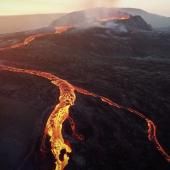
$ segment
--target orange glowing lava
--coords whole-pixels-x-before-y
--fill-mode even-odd
[[[118,104],[107,98],[88,91],[84,89],[79,88],[72,85],[67,81],[60,78],[50,73],[40,71],[17,68],[3,65],[0,65],[0,70],[11,71],[11,72],[28,74],[41,77],[49,80],[53,84],[60,90],[59,103],[57,103],[54,109],[51,113],[46,125],[45,132],[44,136],[48,135],[50,138],[51,147],[51,151],[53,154],[56,161],[56,166],[55,170],[64,170],[64,169],[68,163],[69,159],[69,155],[72,151],[69,142],[64,140],[62,133],[62,127],[65,120],[68,119],[71,125],[72,130],[74,136],[81,140],[83,139],[82,136],[76,134],[75,128],[76,128],[74,120],[69,116],[69,111],[70,107],[74,105],[76,98],[75,92],[85,95],[93,97],[98,98],[104,103],[108,104],[110,107],[125,110],[129,112],[134,114],[146,122],[148,127],[148,138],[154,145],[167,161],[170,162],[170,156],[160,144],[157,138],[157,130],[156,126],[152,120],[145,116],[145,114],[139,112],[131,108],[128,108]],[[43,34],[32,35],[26,38],[24,42],[4,48],[0,48],[0,51],[2,51],[13,48],[19,48],[27,45],[33,41],[36,38],[42,37],[47,35],[47,33]],[[54,34],[62,33],[70,29],[70,26],[63,27],[56,27]],[[63,150],[64,154],[62,159],[60,159],[60,155]],[[53,33],[48,33],[49,35]]]
[[[101,22],[103,22],[115,20],[126,20],[130,18],[130,16],[126,15],[122,16],[114,16],[108,17],[98,18],[97,20]]]
[[[57,34],[66,32],[67,31],[71,29],[73,27],[69,26],[59,26],[54,28],[54,32],[41,33],[37,34],[31,35],[26,38],[25,39],[23,42],[16,43],[16,44],[5,47],[0,47],[0,51],[4,51],[6,50],[20,48],[26,46],[36,39],[39,38],[49,35]]]
[[[55,33],[58,34],[65,32],[73,28],[73,26],[58,26],[56,27],[55,28]]]
[[[157,135],[157,129],[155,123],[147,117],[146,118],[145,114],[138,111],[132,108],[130,108],[126,107],[114,102],[111,100],[105,97],[98,95],[97,95],[94,93],[89,92],[86,90],[76,87],[75,86],[75,91],[77,91],[79,93],[90,96],[97,98],[98,98],[103,102],[111,106],[112,108],[116,108],[128,111],[129,112],[134,114],[140,118],[145,121],[148,127],[148,137],[149,141],[151,141],[153,143],[156,148],[165,159],[169,162],[170,162],[170,156],[161,145],[158,140]]]
[[[58,88],[59,86],[60,93],[59,102],[55,107],[50,116],[47,122],[45,130],[45,135],[47,135],[50,137],[51,149],[56,161],[56,170],[63,170],[68,163],[69,158],[68,154],[72,151],[70,146],[69,146],[68,142],[63,139],[62,130],[62,126],[64,122],[68,117],[69,119],[69,109],[74,103],[76,99],[76,98],[73,86],[66,81],[61,79],[56,76],[51,74],[51,73],[42,72],[34,70],[30,70],[17,68],[0,65],[0,70],[10,71],[12,72],[29,74],[41,77],[47,79]],[[64,149],[65,153],[62,160],[60,160],[60,154]]]
[[[42,34],[44,33],[40,34],[32,35],[26,38],[25,39],[23,42],[16,43],[16,44],[5,47],[1,47],[0,50],[1,51],[7,50],[10,49],[14,49],[23,47],[29,44],[34,40],[37,38],[44,37],[42,36],[48,35],[51,33],[46,34]]]

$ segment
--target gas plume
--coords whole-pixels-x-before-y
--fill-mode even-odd
[[[87,0],[82,3],[83,7],[84,9],[84,7],[87,8],[102,7],[112,7],[116,5],[116,2],[119,0],[103,0],[105,1],[101,0]]]

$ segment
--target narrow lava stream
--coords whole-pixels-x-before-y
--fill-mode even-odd
[[[4,65],[0,65],[0,71],[8,71],[17,73],[21,73],[28,74],[44,78],[49,80],[53,84],[60,90],[59,103],[56,103],[55,109],[51,112],[45,127],[44,136],[48,135],[50,138],[51,147],[51,151],[56,161],[56,166],[55,170],[64,170],[64,169],[68,163],[69,159],[69,155],[72,151],[69,143],[64,140],[62,133],[62,128],[63,124],[66,119],[71,119],[72,125],[73,134],[76,134],[75,129],[74,121],[69,117],[69,110],[71,106],[73,106],[76,100],[76,96],[75,92],[85,95],[97,98],[101,100],[101,102],[108,104],[110,107],[125,110],[137,116],[141,119],[145,121],[148,127],[148,137],[149,141],[153,143],[155,147],[166,160],[170,163],[170,156],[167,152],[159,142],[157,136],[157,129],[155,123],[143,114],[137,111],[132,108],[128,108],[118,104],[105,97],[95,94],[81,88],[76,87],[72,85],[67,81],[60,78],[50,73],[34,70],[25,69],[8,66]],[[27,37],[24,41],[14,45],[8,47],[0,48],[0,52],[6,50],[13,48],[19,48],[27,45],[37,38],[51,34],[56,34],[64,32],[71,28],[69,25],[64,27],[56,27],[56,31],[54,33],[38,34]],[[60,160],[60,155],[62,151],[64,151],[64,155],[62,160]]]

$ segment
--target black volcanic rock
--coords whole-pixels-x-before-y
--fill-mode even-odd
[[[135,15],[139,15],[143,18],[144,18],[145,21],[151,25],[152,25],[153,28],[163,28],[170,27],[170,17],[167,17],[151,13],[140,9],[132,8],[119,8],[120,11],[130,13],[128,14]]]
[[[116,21],[119,23],[123,23],[126,27],[128,29],[139,29],[143,30],[150,31],[152,30],[151,26],[147,24],[145,20],[140,16],[134,16],[132,17],[131,17],[127,20],[120,20]]]
[[[22,68],[28,68],[50,72],[62,78],[67,80],[74,85],[80,87],[87,89],[100,95],[105,96],[122,105],[134,108],[138,110],[154,121],[157,126],[157,135],[160,142],[165,149],[169,152],[170,134],[170,130],[168,125],[170,124],[169,114],[170,110],[170,62],[169,58],[170,54],[170,34],[157,33],[153,31],[129,32],[123,33],[121,32],[117,33],[107,25],[108,28],[100,23],[101,27],[95,27],[87,29],[81,29],[81,31],[71,30],[62,34],[49,35],[35,40],[30,44],[19,49],[13,49],[6,51],[0,52],[1,60],[6,63],[12,63]],[[169,165],[149,141],[147,137],[147,125],[136,116],[126,111],[111,108],[106,104],[102,103],[99,99],[88,96],[84,96],[76,93],[77,100],[74,106],[69,110],[76,123],[78,132],[84,136],[85,141],[76,141],[70,134],[66,125],[63,131],[65,136],[71,143],[73,151],[67,169],[70,170],[74,169],[85,170],[130,170],[169,170]],[[48,161],[48,155],[44,158],[39,158],[38,154],[33,154],[31,161],[24,165],[24,170],[32,170],[36,169],[43,170],[47,170],[51,169],[50,165],[54,162],[52,158]],[[145,26],[140,17],[132,17],[128,20],[120,20],[108,21],[114,23],[128,27],[145,30]],[[32,97],[34,102],[36,98]]]
[[[111,28],[117,31],[123,32],[140,31],[152,31],[152,27],[148,24],[145,21],[141,16],[130,16],[129,19],[125,19],[121,20],[122,19],[107,21],[102,23],[102,25],[107,26],[105,27]]]

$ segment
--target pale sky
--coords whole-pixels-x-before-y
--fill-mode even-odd
[[[43,13],[52,13],[67,12],[81,9],[93,7],[98,6],[107,6],[112,7],[110,6],[130,7],[139,8],[147,10],[147,11],[167,16],[170,16],[170,0],[102,0],[51,0],[0,0],[0,15],[15,15],[22,14]]]

